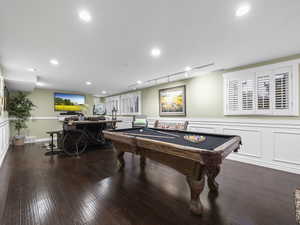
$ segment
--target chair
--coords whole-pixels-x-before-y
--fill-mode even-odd
[[[133,117],[132,127],[135,128],[149,127],[148,126],[147,116],[143,115],[137,115]]]
[[[44,154],[47,156],[56,155],[54,154],[59,154],[63,151],[59,150],[55,151],[54,150],[55,147],[58,149],[61,149],[61,141],[63,133],[62,129],[57,131],[47,131],[46,133],[50,135],[51,139],[51,142],[50,142],[48,147],[50,147],[51,151]],[[54,137],[55,133],[57,136],[57,146],[55,146],[55,145],[54,142]]]
[[[168,129],[175,130],[179,130],[186,131],[188,127],[188,123],[189,123],[188,121],[178,122],[162,122],[158,120],[156,120],[154,124],[154,128]]]

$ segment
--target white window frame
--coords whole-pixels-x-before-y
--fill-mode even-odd
[[[295,82],[293,80],[293,71],[292,67],[281,67],[283,68],[279,68],[273,71],[272,70],[273,75],[272,80],[273,78],[273,82],[271,83],[275,84],[275,75],[278,73],[290,72],[288,73],[292,74],[292,76],[289,76],[289,90],[293,91],[293,84],[291,83]],[[289,115],[293,113],[293,106],[294,102],[292,93],[291,91],[289,97],[292,97],[291,101],[289,98],[289,103],[288,101],[289,106],[287,110],[276,110],[274,105],[276,105],[273,103],[274,112],[272,113],[275,115]],[[274,92],[275,87],[273,85],[273,93],[272,91],[273,96],[272,97],[274,100],[275,102],[275,90]]]
[[[256,92],[256,99],[255,97],[256,103],[256,114],[261,115],[272,115],[273,104],[272,97],[272,93],[274,93],[272,77],[272,71],[270,70],[264,70],[266,71],[261,71],[255,72],[255,76]],[[268,76],[269,78],[269,109],[263,109],[265,110],[258,109],[258,104],[257,100],[258,96],[258,80],[257,78],[262,76]]]
[[[106,108],[106,115],[111,115],[112,111],[113,110],[108,110],[108,105],[109,105],[113,102],[117,101],[117,105],[113,105],[116,107],[117,107],[117,114],[120,115],[121,115],[120,99],[120,95],[116,96],[107,97],[105,100]]]
[[[300,60],[292,60],[288,61],[259,67],[227,73],[223,74],[224,100],[224,115],[260,115],[283,116],[299,116],[299,68]],[[274,96],[274,76],[277,70],[288,68],[286,67],[290,67],[291,72],[291,76],[289,76],[289,110],[276,110],[274,104],[275,99]],[[257,110],[257,77],[263,74],[267,74],[270,73],[270,110]],[[250,80],[252,79],[255,85],[254,98],[254,110],[242,110],[242,95],[241,84],[243,80]],[[239,80],[239,111],[230,111],[228,106],[228,102],[227,89],[229,80]]]
[[[240,83],[241,83],[240,80],[239,80],[234,77],[232,77],[229,79],[224,80],[224,95],[226,100],[228,99],[228,101],[225,101],[224,102],[224,110],[227,109],[224,112],[225,116],[228,112],[228,115],[239,115],[241,113],[241,109],[240,96],[239,98],[241,89],[240,86],[241,86]],[[238,105],[238,109],[236,110],[230,110],[229,104],[229,97],[228,92],[229,84],[232,80],[233,81],[237,83],[238,87],[238,100],[237,98]]]
[[[121,95],[106,97],[105,101],[106,107],[106,113],[107,115],[111,115],[111,110],[107,109],[111,107],[111,103],[116,101],[118,102],[117,107],[117,114],[120,115],[140,115],[142,110],[142,98],[141,91],[135,91],[137,92],[133,92]],[[122,102],[123,99],[126,99],[136,97],[136,95],[139,99],[139,103],[138,112],[134,113],[135,112],[127,112],[124,110],[124,106]]]
[[[244,115],[246,115],[255,113],[256,107],[256,95],[255,80],[249,79],[243,79],[241,80],[240,95],[240,103],[241,113]],[[253,83],[252,92],[252,107],[253,107],[252,109],[244,110],[243,107],[243,95],[242,91],[243,82],[247,82],[250,81]]]
[[[120,102],[121,114],[124,115],[140,115],[141,113],[142,106],[141,108],[142,100],[141,91],[136,91],[138,92],[133,92],[126,94],[121,95],[120,98]],[[130,112],[126,111],[124,107],[125,107],[123,100],[126,99],[130,101],[131,98],[136,98],[134,97],[138,97],[139,101],[138,112]]]

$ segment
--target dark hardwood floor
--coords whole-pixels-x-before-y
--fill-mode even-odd
[[[60,156],[44,156],[44,150],[40,148],[38,144],[31,144],[23,148],[10,149],[0,172],[0,210],[3,210],[0,225],[89,225],[93,224],[104,225],[184,225],[188,224],[219,225],[296,225],[293,197],[293,192],[296,187],[300,187],[300,176],[255,166],[240,163],[227,160],[223,163],[221,172],[217,179],[220,185],[220,191],[219,196],[209,195],[207,186],[201,196],[205,211],[202,217],[192,215],[188,209],[189,191],[184,176],[167,167],[148,160],[145,171],[140,171],[138,157],[129,154],[125,155],[126,165],[124,172],[116,172],[116,162],[114,152],[108,147],[83,154],[79,159]],[[2,202],[6,199],[5,206]]]

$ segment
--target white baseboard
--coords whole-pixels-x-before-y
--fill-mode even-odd
[[[7,152],[9,148],[9,140],[10,134],[9,123],[8,118],[4,118],[0,119],[0,147],[1,145],[0,152],[0,167],[1,167],[6,156]]]
[[[4,153],[3,151],[1,155],[0,156],[0,169],[1,167],[3,162],[6,156],[7,152],[9,148],[8,146],[4,151]]]
[[[242,156],[235,154],[229,154],[226,159],[234,161],[238,161],[244,163],[255,165],[259,166],[273,169],[287,172],[291,173],[300,174],[300,168],[298,167],[288,166],[277,163],[266,161],[261,160]]]
[[[39,139],[35,139],[25,140],[25,144],[36,143],[44,142],[48,142],[51,141],[51,138],[41,138]],[[56,137],[52,139],[55,141],[58,139]]]

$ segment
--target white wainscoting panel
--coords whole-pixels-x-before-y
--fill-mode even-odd
[[[273,160],[276,161],[291,164],[295,164],[300,166],[300,132],[294,132],[278,131],[274,131],[273,134],[273,153],[274,151]]]
[[[242,146],[238,153],[232,153],[226,158],[228,159],[256,165],[285,171],[300,174],[300,120],[270,120],[248,119],[244,118],[240,119],[224,118],[225,119],[201,118],[182,118],[150,117],[148,119],[150,128],[153,125],[155,120],[158,120],[168,122],[189,121],[188,130],[209,133],[214,133],[240,135],[242,139]]]
[[[188,126],[188,130],[191,131],[206,133],[217,133],[217,131],[215,127],[204,126],[194,125],[190,125],[192,126]]]
[[[238,128],[224,128],[223,131],[224,134],[234,135],[238,135],[241,136],[242,140],[242,145],[238,153],[236,154],[247,155],[245,156],[256,157],[258,158],[262,157],[262,144],[261,131],[259,130],[242,129]]]
[[[3,161],[6,155],[7,151],[9,147],[9,123],[8,119],[1,119],[0,122],[0,168],[1,166]]]

